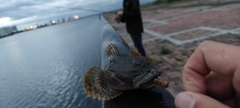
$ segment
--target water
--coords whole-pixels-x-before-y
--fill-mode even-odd
[[[88,98],[83,89],[83,85],[82,81],[84,72],[90,67],[95,66],[101,67],[101,24],[98,16],[94,16],[85,19],[57,25],[43,28],[22,33],[16,34],[12,36],[0,39],[0,108],[78,108],[101,108],[101,102]]]

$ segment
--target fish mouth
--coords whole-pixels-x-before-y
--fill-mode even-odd
[[[155,78],[161,75],[163,73],[159,71],[156,70],[156,69],[152,69],[148,71],[142,75],[138,76],[133,79],[133,86],[136,88],[138,88],[143,84],[147,83],[151,81]]]

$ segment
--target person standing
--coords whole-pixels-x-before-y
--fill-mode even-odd
[[[139,0],[123,0],[123,11],[119,11],[115,17],[114,15],[114,18],[118,23],[121,22],[126,24],[126,27],[127,31],[130,35],[134,44],[134,45],[138,51],[142,56],[146,56],[144,48],[142,44],[142,33],[144,32],[143,29],[142,16],[141,18],[140,5]]]

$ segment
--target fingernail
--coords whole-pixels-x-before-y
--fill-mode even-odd
[[[176,103],[176,107],[179,108],[194,108],[195,103],[195,99],[190,95],[186,93],[180,93],[179,96],[178,94],[176,98],[178,98],[178,101]]]

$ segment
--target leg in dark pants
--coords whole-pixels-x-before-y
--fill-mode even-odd
[[[130,33],[130,35],[133,41],[134,45],[137,49],[139,53],[141,53],[142,56],[146,56],[145,53],[145,51],[142,44],[142,37],[141,33]]]

